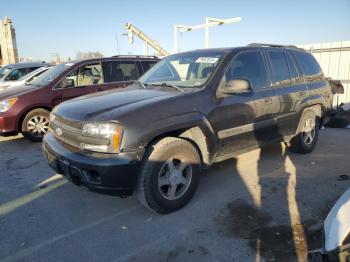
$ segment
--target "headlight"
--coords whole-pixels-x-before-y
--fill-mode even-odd
[[[16,97],[14,98],[12,98],[0,101],[0,112],[5,112],[7,111],[16,103],[17,99]]]
[[[123,128],[116,123],[101,123],[95,122],[97,123],[91,122],[93,123],[85,123],[82,130],[82,134],[84,137],[91,138],[91,143],[81,143],[80,146],[81,149],[86,150],[98,152],[111,153],[118,153],[119,151],[123,133]]]

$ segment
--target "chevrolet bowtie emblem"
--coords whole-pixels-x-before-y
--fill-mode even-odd
[[[56,128],[56,130],[55,131],[58,136],[61,136],[63,132],[62,132],[61,128]]]

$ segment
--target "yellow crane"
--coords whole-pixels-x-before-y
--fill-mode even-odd
[[[155,49],[155,52],[156,50],[158,56],[168,56],[169,54],[166,50],[161,47],[157,42],[149,37],[147,35],[134,25],[130,23],[126,23],[125,26],[125,27],[128,31],[128,40],[129,44],[132,44],[133,42],[133,35],[135,35],[139,37],[145,43],[146,47],[146,54],[147,52],[148,45]]]

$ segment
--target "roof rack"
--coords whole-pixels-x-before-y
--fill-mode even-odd
[[[149,56],[143,55],[114,55],[116,56],[111,56],[114,57],[129,58],[158,58],[158,57],[153,55]]]
[[[259,43],[252,43],[247,45],[249,47],[270,47],[287,48],[292,48],[296,49],[305,50],[294,45],[287,45],[275,44]]]

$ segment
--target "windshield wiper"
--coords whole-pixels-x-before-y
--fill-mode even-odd
[[[146,88],[148,84],[146,83],[140,82],[142,81],[140,81],[138,80],[134,82],[138,84],[142,86],[140,87]]]
[[[164,82],[160,83],[150,83],[149,85],[155,86],[159,86],[170,87],[174,88],[181,92],[184,92],[184,90],[178,86],[168,83]]]

